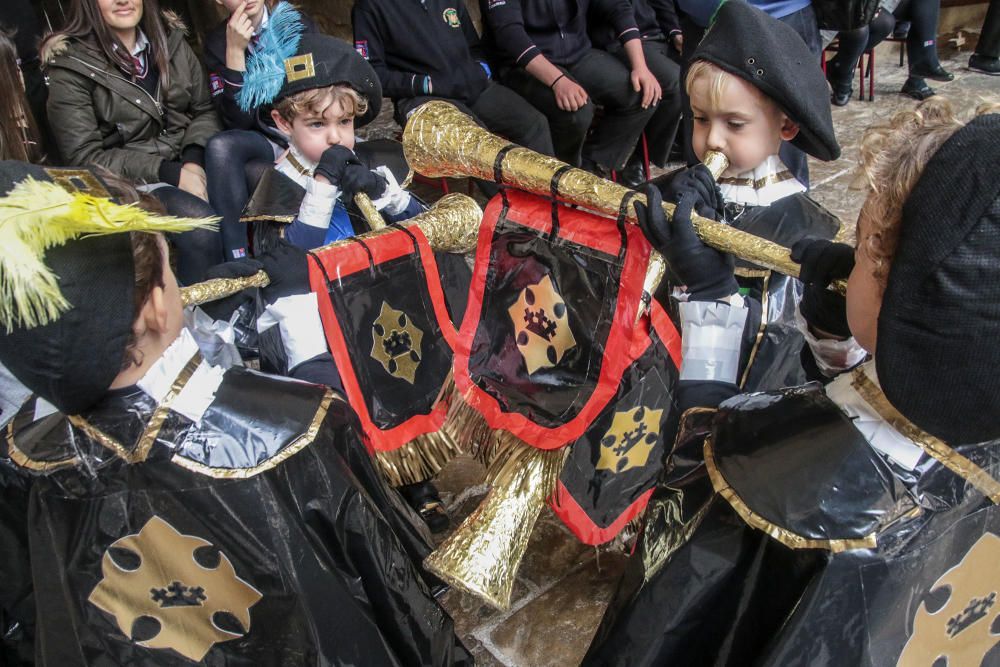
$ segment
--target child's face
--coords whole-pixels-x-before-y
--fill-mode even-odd
[[[770,101],[748,83],[735,76],[726,75],[717,104],[713,104],[711,91],[715,74],[706,74],[698,77],[690,86],[690,96],[693,115],[693,148],[700,161],[708,150],[720,151],[730,160],[730,166],[725,175],[735,175],[755,168],[771,155],[776,154],[782,140],[789,140],[797,134],[798,128]]]
[[[272,116],[279,130],[288,136],[291,142],[303,156],[317,164],[326,148],[338,145],[343,146],[353,151],[355,145],[354,122],[354,114],[345,112],[340,100],[333,100],[331,95],[316,107],[324,110],[321,114],[311,110],[296,116],[290,124],[276,111],[272,111]]]
[[[870,228],[864,206],[859,216],[857,232],[858,240],[855,256],[855,266],[848,279],[847,314],[849,327],[857,342],[870,353],[874,353],[876,345],[878,320],[882,302],[883,290],[875,275],[875,263],[866,250]]]

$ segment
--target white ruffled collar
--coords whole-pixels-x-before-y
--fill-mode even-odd
[[[190,331],[185,328],[175,340],[137,383],[138,388],[151,397],[158,404],[162,403],[173,387],[174,383],[191,360],[200,354],[198,345]],[[198,423],[205,411],[214,400],[216,390],[221,383],[225,369],[213,366],[198,356],[200,363],[190,378],[183,386],[170,405],[171,409]]]
[[[924,450],[912,440],[904,436],[880,416],[872,406],[868,404],[853,386],[852,373],[843,373],[826,386],[825,390],[828,397],[841,408],[844,413],[853,420],[854,425],[870,444],[874,448],[907,469],[915,468]],[[858,367],[872,382],[879,386],[874,359]]]
[[[754,169],[731,176],[725,176],[719,179],[719,186],[725,202],[754,206],[767,206],[787,196],[806,191],[805,187],[795,178],[777,155],[771,155]]]

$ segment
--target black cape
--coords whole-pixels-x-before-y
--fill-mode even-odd
[[[645,530],[583,664],[592,665],[849,665],[861,667],[902,664],[935,664],[938,656],[951,657],[947,664],[1000,665],[998,590],[1000,586],[1000,510],[965,474],[958,474],[925,452],[913,470],[905,470],[870,446],[840,409],[815,384],[776,392],[740,395],[714,411],[690,412],[674,450],[672,466],[650,502]],[[1000,441],[946,448],[951,458],[979,468],[997,489],[1000,476]]]
[[[327,389],[234,368],[227,371],[198,425],[134,388],[113,391],[85,413],[69,418],[57,414],[35,421],[27,410],[14,421],[5,445],[10,464],[33,475],[26,518],[27,545],[4,544],[5,554],[28,549],[37,617],[36,661],[42,665],[125,664],[178,665],[200,660],[209,665],[457,664],[470,661],[447,616],[434,601],[415,563],[429,548],[404,515],[406,508],[380,481],[359,438],[356,423],[346,404]]]

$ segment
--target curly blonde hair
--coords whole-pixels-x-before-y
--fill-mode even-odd
[[[866,130],[862,141],[859,170],[866,189],[869,193],[859,216],[865,219],[868,233],[864,240],[862,249],[875,264],[875,276],[881,287],[885,288],[888,272],[898,244],[903,206],[931,158],[952,135],[966,124],[955,112],[949,100],[935,95],[914,108],[898,112],[886,123],[874,125]],[[1000,112],[1000,104],[984,103],[976,109],[974,116]]]

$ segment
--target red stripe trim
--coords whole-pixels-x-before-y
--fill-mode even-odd
[[[611,524],[605,528],[598,526],[575,500],[560,480],[557,485],[555,497],[550,501],[550,505],[554,512],[580,541],[589,545],[598,545],[608,542],[616,537],[627,524],[641,513],[646,507],[655,488],[649,489],[642,494]]]
[[[429,414],[415,415],[396,427],[385,430],[378,427],[372,420],[356,375],[343,333],[326,286],[325,276],[315,262],[309,261],[310,288],[317,294],[320,314],[327,340],[350,404],[357,413],[370,448],[385,451],[394,450],[418,436],[440,429],[446,417],[447,405],[440,400]],[[448,318],[438,272],[427,238],[414,225],[407,228],[414,235],[420,248],[420,256],[427,278],[427,286],[439,326],[447,343],[454,349],[456,341],[454,327]],[[322,251],[316,254],[332,281],[369,268],[368,255],[359,244],[350,244]],[[393,231],[365,241],[378,265],[411,253],[415,250],[411,240],[403,231]]]
[[[559,427],[550,428],[539,425],[521,414],[503,411],[497,400],[475,384],[469,375],[469,357],[481,314],[492,240],[502,206],[501,198],[497,196],[487,205],[480,231],[476,254],[476,265],[466,313],[455,350],[455,379],[458,388],[469,404],[480,412],[492,428],[506,430],[539,449],[556,449],[579,438],[616,392],[624,370],[635,360],[632,339],[634,331],[634,315],[638,310],[645,271],[649,258],[650,248],[636,225],[626,225],[628,247],[615,311],[606,346],[607,350],[625,350],[625,354],[609,354],[604,358],[597,386],[577,416]],[[617,229],[609,219],[577,210],[565,209],[560,212],[560,237],[606,252],[614,247],[613,254],[617,254],[620,241]],[[551,205],[547,200],[511,190],[508,195],[511,205],[508,218],[541,231],[549,231]],[[525,210],[536,212],[529,224]]]
[[[650,305],[650,319],[653,328],[667,350],[676,368],[681,368],[682,354],[681,337],[674,324],[665,310],[654,298]]]

